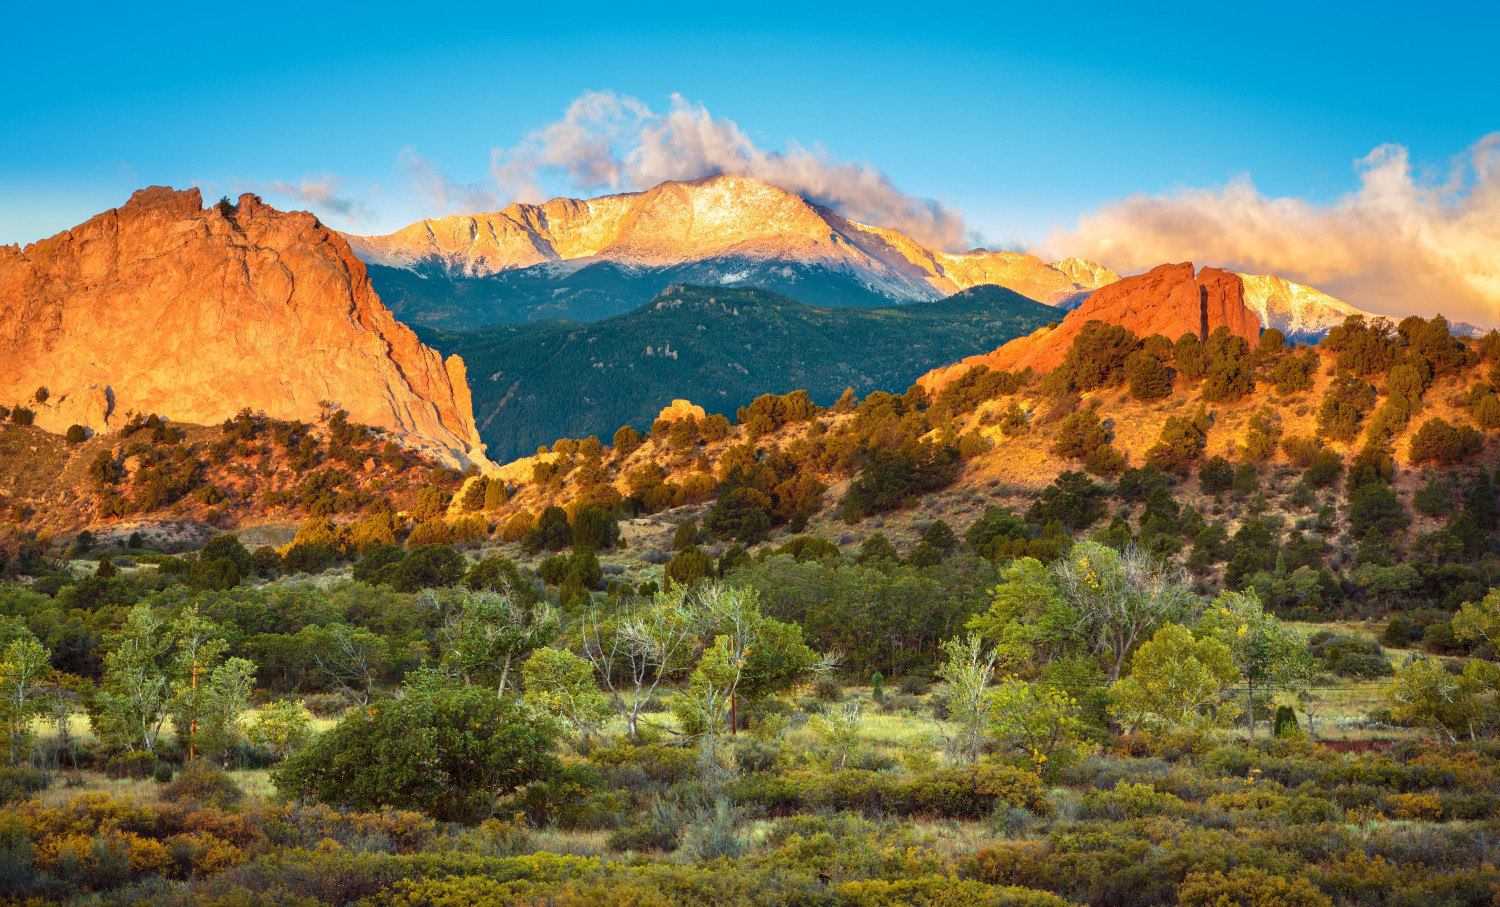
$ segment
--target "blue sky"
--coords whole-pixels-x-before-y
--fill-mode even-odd
[[[263,3],[132,12],[120,4],[29,5],[0,13],[5,34],[25,37],[0,58],[0,242],[29,242],[67,228],[149,184],[200,185],[212,196],[250,190],[288,207],[299,199],[273,189],[284,183],[339,187],[320,213],[332,225],[360,233],[387,233],[439,210],[399,163],[408,148],[454,180],[499,194],[490,177],[491,149],[512,147],[557,118],[585,91],[610,91],[664,112],[674,93],[738,127],[764,150],[783,151],[791,141],[883,172],[900,191],[959,210],[969,230],[992,245],[1031,246],[1074,231],[1080,218],[1139,193],[1169,199],[1191,188],[1214,190],[1247,173],[1260,195],[1327,207],[1361,186],[1355,162],[1388,142],[1407,148],[1416,182],[1439,183],[1476,142],[1500,128],[1500,76],[1490,61],[1500,19],[1494,5],[1279,4],[1228,8],[1211,4],[1035,4],[1022,7],[858,4],[527,5],[369,4],[338,10],[323,4]],[[556,178],[541,183],[551,193],[578,189]]]

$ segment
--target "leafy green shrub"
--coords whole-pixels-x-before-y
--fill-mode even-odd
[[[243,793],[222,768],[205,759],[195,759],[187,764],[175,779],[162,788],[161,797],[170,802],[191,802],[222,807],[227,807],[238,803],[243,797]]]
[[[491,816],[497,797],[527,783],[549,777],[556,769],[551,726],[517,703],[480,688],[458,688],[431,676],[409,680],[402,699],[378,702],[350,714],[272,772],[279,789],[292,795],[360,809],[416,808],[442,821],[474,823]]]
[[[690,586],[700,580],[713,578],[715,574],[715,563],[709,555],[695,546],[689,546],[675,554],[665,567],[664,576],[668,587],[675,585]]]
[[[1080,818],[1117,820],[1141,818],[1151,816],[1189,816],[1194,810],[1174,794],[1159,792],[1151,784],[1121,782],[1110,790],[1092,789],[1085,794],[1080,805]]]
[[[407,552],[399,562],[388,564],[374,571],[371,582],[378,585],[389,585],[398,592],[411,593],[426,589],[453,586],[460,582],[467,572],[467,563],[462,555],[449,546],[440,544],[428,544]]]
[[[112,756],[104,764],[104,772],[108,778],[118,780],[125,779],[142,780],[152,777],[158,757],[150,752],[131,752]]]
[[[408,537],[406,543],[408,548],[413,550],[428,545],[450,545],[453,541],[452,531],[448,523],[441,519],[433,519],[422,523],[414,528]]]
[[[1225,457],[1217,455],[1207,460],[1200,468],[1198,475],[1201,490],[1206,494],[1217,495],[1229,490],[1232,486],[1235,478],[1234,466]]]
[[[1158,358],[1142,350],[1132,353],[1127,359],[1124,367],[1128,379],[1130,396],[1136,400],[1147,401],[1160,399],[1170,396],[1172,389],[1172,373]]]
[[[1127,467],[1127,460],[1124,454],[1117,450],[1110,443],[1105,443],[1091,450],[1085,458],[1085,470],[1091,474],[1101,476],[1111,476],[1120,474]]]
[[[1192,418],[1181,416],[1169,416],[1163,425],[1158,442],[1145,452],[1147,462],[1165,472],[1184,475],[1189,464],[1197,460],[1207,447],[1207,432],[1212,423],[1211,418],[1202,407]]]
[[[824,674],[818,678],[813,687],[813,695],[817,700],[827,703],[838,703],[844,701],[844,688],[837,678],[831,674]]]
[[[613,746],[600,746],[589,753],[589,761],[602,767],[612,783],[625,773],[638,771],[644,779],[656,784],[673,785],[696,776],[698,769],[697,754],[693,750],[681,747],[657,745],[638,746],[623,743]]]
[[[1379,644],[1364,637],[1340,634],[1326,630],[1315,633],[1308,641],[1308,649],[1310,653],[1322,660],[1327,669],[1340,676],[1369,678],[1394,675],[1394,667]]]
[[[338,559],[337,553],[332,549],[318,544],[293,543],[281,557],[281,566],[284,571],[290,573],[318,573],[336,563]]]
[[[1069,376],[1079,390],[1084,391],[1118,384],[1125,379],[1126,363],[1139,344],[1135,335],[1128,328],[1098,320],[1086,322],[1075,338],[1059,369]]]
[[[1216,871],[1190,873],[1178,889],[1177,902],[1180,907],[1228,907],[1233,904],[1248,907],[1332,907],[1331,899],[1305,878],[1295,876],[1288,878],[1268,873],[1262,869],[1238,866],[1227,873]]]
[[[1062,423],[1053,452],[1062,457],[1074,459],[1081,459],[1086,457],[1093,451],[1110,440],[1109,434],[1103,427],[1096,411],[1091,409],[1071,414]]]
[[[607,840],[607,846],[614,852],[670,852],[676,850],[679,844],[679,829],[674,826],[651,821],[642,821],[621,826],[610,833]]]
[[[1104,500],[1105,489],[1079,472],[1064,472],[1045,488],[1026,513],[1026,523],[1044,527],[1055,521],[1068,531],[1075,531],[1086,528],[1104,516],[1107,509]]]
[[[0,767],[0,806],[21,802],[48,789],[52,782],[51,774],[42,770],[25,767]]]
[[[1003,805],[1019,806],[1039,815],[1047,812],[1048,806],[1040,779],[1034,774],[1009,766],[982,763],[962,768],[946,768],[908,778],[862,769],[823,772],[798,771],[781,775],[759,774],[741,778],[730,787],[731,798],[738,804],[755,804],[774,814],[822,810],[979,820]]]
[[[571,543],[575,548],[587,548],[599,551],[615,548],[618,543],[620,532],[617,519],[600,507],[591,506],[585,508],[578,513],[573,523]]]

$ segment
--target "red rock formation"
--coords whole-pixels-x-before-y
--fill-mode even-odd
[[[455,356],[446,362],[393,317],[370,287],[364,266],[341,236],[307,213],[280,213],[247,193],[233,210],[203,209],[200,192],[157,187],[136,192],[125,206],[106,212],[71,230],[25,247],[0,247],[0,403],[28,401],[40,385],[51,393],[37,411],[39,425],[58,432],[75,422],[103,432],[114,429],[130,411],[201,423],[219,422],[245,407],[282,419],[314,420],[324,399],[349,410],[352,419],[398,432],[411,444],[454,463],[485,462],[474,423],[463,363]]]
[[[993,369],[1049,371],[1061,363],[1076,336],[1088,321],[1098,320],[1126,326],[1141,338],[1159,333],[1174,341],[1184,334],[1195,334],[1202,341],[1221,324],[1255,344],[1261,328],[1258,317],[1245,304],[1243,280],[1237,274],[1215,268],[1203,268],[1195,277],[1192,263],[1161,265],[1143,274],[1124,278],[1094,291],[1083,304],[1066,316],[1057,328],[1043,329],[1012,341],[992,352],[964,359],[957,364],[932,371],[918,381],[930,390],[937,390],[980,363]]]

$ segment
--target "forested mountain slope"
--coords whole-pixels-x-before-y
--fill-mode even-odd
[[[496,326],[470,332],[422,331],[427,342],[467,362],[477,421],[490,456],[499,462],[527,454],[559,437],[608,436],[620,425],[648,426],[659,410],[674,398],[688,398],[714,412],[731,414],[760,394],[806,390],[818,403],[831,404],[847,387],[862,395],[875,391],[902,391],[929,368],[1028,333],[1058,318],[1058,311],[999,287],[984,285],[936,302],[868,308],[813,307],[759,288],[673,287],[635,311],[592,324],[562,321]]]

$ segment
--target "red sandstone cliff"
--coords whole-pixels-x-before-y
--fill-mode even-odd
[[[918,381],[929,390],[937,390],[975,366],[983,364],[993,369],[1049,371],[1059,365],[1084,325],[1093,319],[1125,326],[1141,338],[1159,333],[1174,341],[1186,333],[1204,339],[1221,324],[1255,344],[1262,326],[1255,313],[1246,306],[1243,281],[1238,274],[1214,268],[1204,268],[1195,275],[1192,263],[1160,265],[1146,273],[1125,278],[1094,291],[1083,304],[1067,315],[1055,329],[1043,329],[1012,341],[994,351],[964,359],[957,364],[933,370]]]
[[[26,403],[37,411],[38,425],[59,432],[74,422],[104,432],[119,426],[130,411],[201,423],[216,423],[246,407],[280,419],[314,420],[324,399],[348,410],[353,420],[395,431],[409,443],[452,463],[485,462],[474,423],[463,363],[455,355],[446,362],[393,317],[370,287],[364,266],[341,236],[308,213],[280,213],[247,193],[233,210],[204,209],[199,191],[155,187],[136,192],[125,206],[106,212],[71,230],[25,247],[0,246],[0,404]],[[29,402],[43,385],[51,394],[43,406]]]

